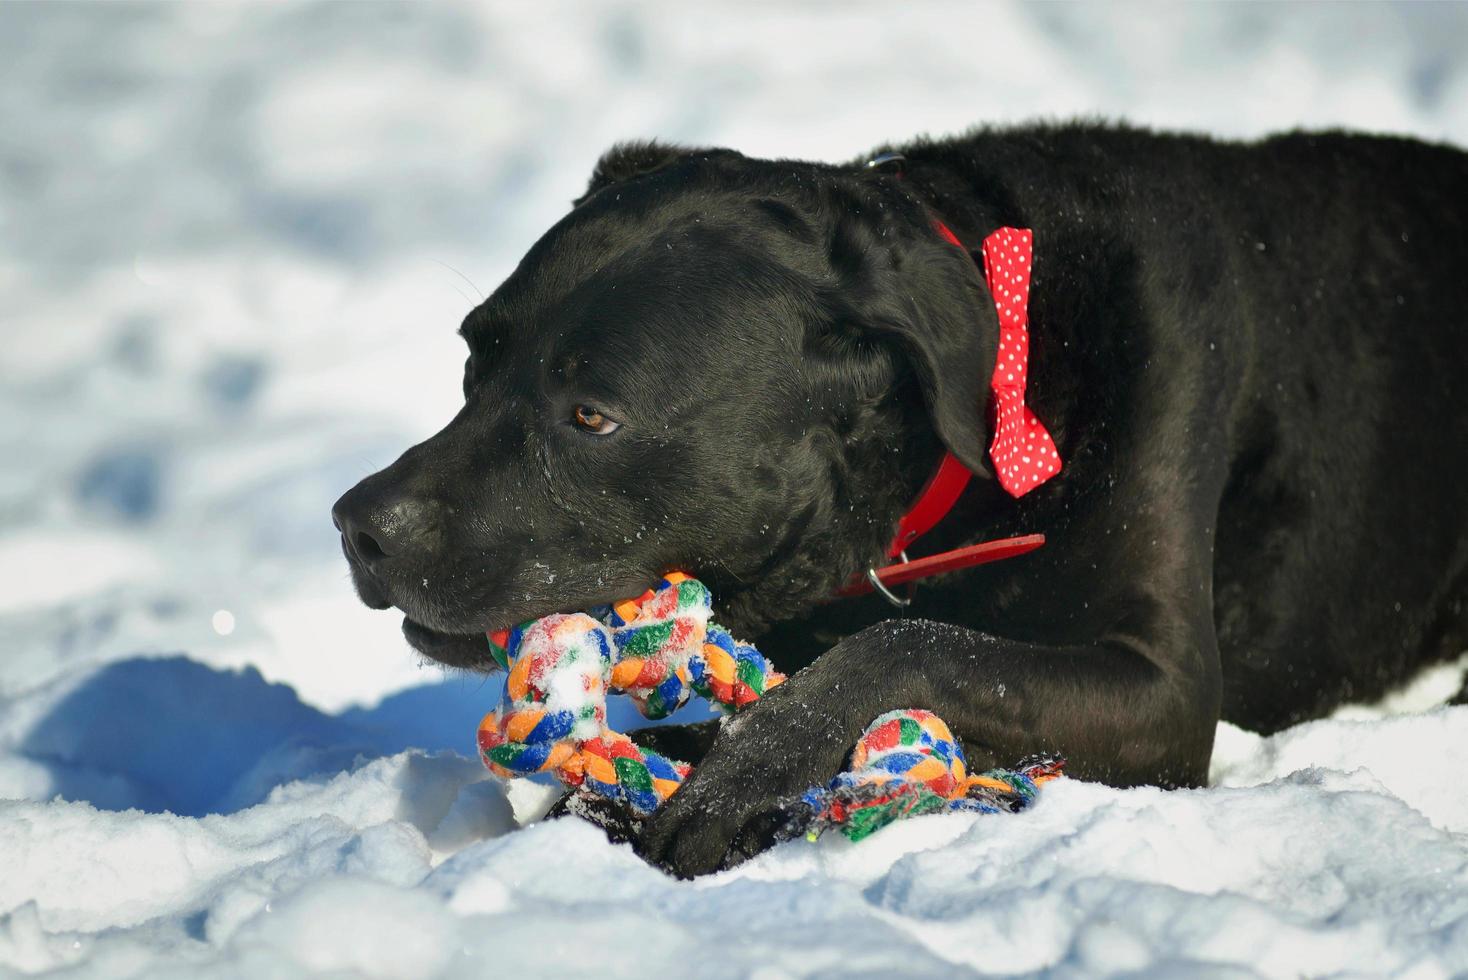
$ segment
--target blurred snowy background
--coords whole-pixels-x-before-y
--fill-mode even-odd
[[[703,964],[713,973],[978,969],[1102,972],[1208,964],[1272,975],[1357,969],[1441,977],[1468,968],[1468,796],[1440,776],[1468,768],[1468,707],[1415,714],[1450,695],[1462,669],[1437,671],[1400,698],[1265,741],[1224,726],[1215,780],[1226,788],[1177,795],[1065,785],[1035,814],[1001,825],[943,817],[893,830],[858,848],[793,845],[712,885],[675,885],[571,824],[512,833],[508,801],[464,756],[498,685],[423,665],[400,640],[396,615],[369,612],[353,598],[327,511],[338,493],[444,423],[457,406],[462,353],[455,326],[581,190],[598,154],[616,139],[652,136],[767,155],[849,158],[884,140],[1040,116],[1098,115],[1244,137],[1297,126],[1352,126],[1468,143],[1468,5],[1106,5],[605,2],[465,5],[0,4],[0,868],[0,972],[74,966],[93,974],[312,971],[428,977],[490,955],[500,967],[584,965],[576,942],[533,950],[572,918],[611,973],[677,966],[730,914],[764,938]],[[684,920],[657,949],[615,938],[640,926],[609,895]]]

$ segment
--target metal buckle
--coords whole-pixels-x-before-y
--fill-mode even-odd
[[[893,606],[900,609],[910,606],[913,600],[917,585],[917,581],[911,582],[907,597],[903,598],[896,595],[883,584],[879,577],[875,568],[869,566],[866,576],[875,591],[881,595]],[[904,549],[898,553],[903,564],[909,563],[909,559]]]

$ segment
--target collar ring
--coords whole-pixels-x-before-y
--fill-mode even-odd
[[[917,588],[917,581],[911,582],[907,597],[902,597],[895,594],[882,582],[874,567],[869,566],[866,575],[868,581],[876,592],[883,596],[890,604],[899,609],[904,609],[911,605]],[[902,564],[909,563],[909,558],[903,549],[899,554]]]

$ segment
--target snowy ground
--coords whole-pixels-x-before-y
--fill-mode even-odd
[[[0,607],[0,970],[95,975],[259,976],[333,970],[370,976],[524,973],[755,975],[994,972],[1451,976],[1468,968],[1468,708],[1435,708],[1457,687],[1463,665],[1434,672],[1403,697],[1264,739],[1224,726],[1211,789],[1171,793],[1060,783],[1020,817],[934,817],[898,826],[864,843],[789,844],[735,872],[691,884],[668,880],[571,821],[516,830],[510,799],[467,756],[475,720],[496,699],[496,683],[422,666],[401,643],[393,616],[369,613],[352,599],[326,511],[337,493],[449,417],[461,367],[455,324],[580,189],[598,151],[615,138],[654,135],[775,154],[847,157],[882,139],[1040,114],[1100,113],[1244,136],[1297,124],[1350,124],[1468,142],[1468,7],[1110,7],[698,5],[610,3],[497,7],[0,5]]]

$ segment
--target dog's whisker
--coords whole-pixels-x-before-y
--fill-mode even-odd
[[[436,259],[430,259],[432,261],[457,275],[472,288],[479,297],[479,301],[483,302],[485,298],[484,294],[470,278],[458,269],[446,263]],[[470,298],[465,296],[466,300]]]
[[[732,577],[742,585],[749,585],[746,581],[730,568],[725,560],[720,558],[717,563]]]

